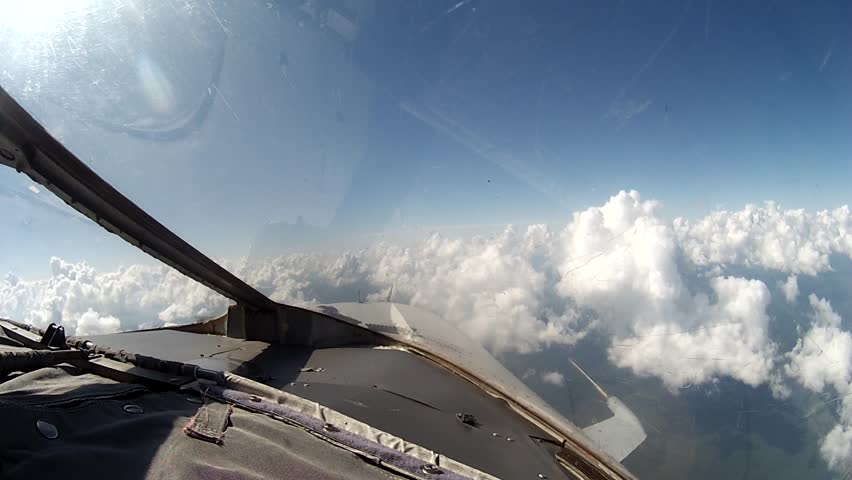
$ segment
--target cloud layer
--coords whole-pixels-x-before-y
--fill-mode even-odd
[[[455,239],[436,234],[410,245],[380,243],[361,250],[331,254],[291,254],[254,263],[237,260],[226,261],[226,266],[275,300],[297,304],[351,301],[359,297],[372,301],[385,300],[392,290],[393,300],[428,308],[448,319],[494,352],[533,352],[555,345],[574,345],[594,329],[610,336],[609,361],[640,376],[659,378],[670,390],[730,377],[752,386],[768,384],[779,397],[789,393],[789,382],[819,393],[829,388],[841,396],[849,394],[852,368],[852,339],[827,301],[809,296],[812,313],[794,350],[784,354],[769,335],[771,291],[760,279],[723,275],[728,266],[754,267],[791,274],[774,288],[791,305],[799,298],[798,275],[814,275],[831,269],[831,254],[852,255],[852,218],[847,207],[813,213],[783,209],[773,202],[733,212],[717,211],[697,221],[678,219],[668,223],[659,216],[660,203],[623,190],[601,205],[574,213],[564,228],[535,225],[523,228],[508,227],[497,235]],[[51,278],[24,281],[10,274],[0,286],[0,315],[41,325],[61,321],[70,332],[83,335],[190,321],[223,312],[228,300],[166,267],[137,265],[99,273],[84,263],[72,264],[53,258]],[[852,462],[852,395],[838,402],[841,421],[824,439],[821,449],[826,461],[835,469]],[[559,386],[565,381],[558,372],[541,372],[541,381]]]
[[[168,267],[135,265],[112,272],[99,273],[84,262],[74,264],[50,258],[51,278],[26,282],[9,273],[0,287],[0,315],[44,327],[51,323],[61,323],[71,335],[87,335],[158,326],[168,323],[189,322],[224,310],[227,304],[226,299]]]
[[[544,383],[550,384],[555,386],[560,387],[564,386],[566,381],[563,374],[559,372],[555,371],[550,371],[541,373],[541,378]]]
[[[680,219],[675,220],[673,226],[684,254],[697,265],[729,264],[759,267],[780,271],[813,275],[830,269],[829,256],[836,253],[852,257],[852,217],[848,206],[812,213],[801,210],[784,210],[775,202],[767,202],[763,207],[748,205],[742,210],[734,212],[723,211],[715,212],[696,222]]]
[[[813,310],[811,316],[812,322],[810,328],[787,355],[789,362],[785,367],[786,373],[806,388],[817,393],[831,390],[833,398],[829,403],[838,402],[839,422],[825,437],[821,445],[821,453],[831,468],[839,470],[852,465],[852,334],[841,329],[842,319],[833,309],[829,301],[812,294],[807,298]]]

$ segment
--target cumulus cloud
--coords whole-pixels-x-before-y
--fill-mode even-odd
[[[820,447],[821,453],[830,467],[838,471],[852,467],[852,334],[841,329],[842,319],[833,309],[829,301],[811,294],[809,300],[812,310],[810,327],[803,338],[799,339],[793,350],[787,354],[790,362],[784,367],[787,374],[809,390],[819,393],[831,389],[839,402],[839,422],[824,438]]]
[[[472,336],[481,339],[494,351],[514,350],[524,353],[555,344],[574,344],[586,334],[579,314],[566,300],[554,295],[552,277],[556,274],[549,258],[552,233],[543,226],[534,226],[521,231],[509,228],[493,238],[477,237],[469,241],[451,240],[435,235],[413,250],[390,247],[370,251],[377,265],[370,278],[378,285],[395,285],[394,294],[410,303],[432,309],[454,322]]]
[[[660,377],[671,390],[690,383],[704,383],[722,375],[732,376],[752,386],[768,381],[775,357],[775,346],[769,339],[767,331],[768,317],[765,312],[771,294],[761,281],[732,277],[713,277],[708,279],[709,292],[693,292],[688,289],[676,261],[679,250],[675,231],[655,214],[660,206],[658,202],[643,200],[637,191],[618,193],[601,207],[593,207],[575,214],[572,221],[561,234],[558,291],[581,306],[593,310],[614,334],[608,357],[615,365],[631,369],[637,375]]]
[[[631,334],[617,340],[610,350],[610,358],[616,365],[631,368],[637,375],[656,376],[672,389],[691,383],[703,383],[723,375],[730,376],[754,387],[768,381],[774,365],[776,346],[769,339],[767,331],[769,318],[764,311],[770,299],[767,287],[761,281],[730,277],[712,278],[711,286],[718,300],[712,304],[704,294],[688,298],[682,311],[668,311],[669,317],[660,317],[659,321],[638,323]]]
[[[571,345],[583,338],[593,327],[614,333],[609,358],[617,365],[629,368],[639,375],[658,376],[673,390],[686,384],[708,382],[726,374],[754,386],[771,380],[777,349],[767,334],[769,291],[761,281],[712,275],[705,279],[705,291],[690,291],[676,260],[681,252],[675,230],[658,216],[659,202],[643,200],[637,191],[619,192],[603,205],[575,213],[569,223],[560,230],[537,224],[523,229],[510,227],[494,236],[453,239],[435,234],[412,246],[378,244],[362,250],[334,255],[287,255],[253,266],[234,266],[238,273],[276,300],[297,303],[330,302],[354,299],[359,290],[371,301],[384,300],[392,287],[395,300],[434,310],[498,354],[505,351],[528,353],[556,344]]]
[[[565,386],[565,380],[564,375],[559,372],[555,371],[550,371],[541,373],[541,378],[544,383],[550,384],[559,387]]]
[[[828,268],[828,253],[850,250],[848,207],[812,214],[800,210],[784,211],[772,203],[760,208],[749,206],[739,212],[716,212],[693,224],[681,219],[666,223],[658,214],[661,205],[633,191],[621,191],[602,205],[576,212],[562,229],[539,225],[522,228],[508,227],[498,235],[453,239],[436,234],[409,246],[381,243],[361,250],[331,254],[290,254],[252,264],[233,258],[226,266],[275,300],[298,304],[355,300],[358,291],[370,301],[383,300],[393,287],[394,300],[427,308],[440,314],[498,354],[505,351],[532,352],[553,345],[574,345],[594,327],[613,334],[608,356],[616,365],[661,378],[669,388],[710,381],[726,374],[753,386],[770,380],[777,352],[767,333],[769,291],[761,281],[723,275],[718,263],[738,263],[807,272]],[[228,301],[166,267],[137,265],[111,272],[96,272],[85,263],[73,264],[51,259],[52,276],[45,280],[22,280],[10,274],[0,292],[1,313],[40,325],[61,321],[72,330],[80,325],[83,331],[106,331],[189,321],[224,311]],[[687,282],[680,260],[707,267],[699,283]],[[786,296],[797,283],[793,275],[782,288]]]
[[[617,365],[633,369],[638,374],[659,376],[673,389],[684,384],[705,382],[727,374],[754,386],[768,380],[774,363],[775,347],[768,337],[765,309],[771,295],[761,281],[732,277],[709,276],[705,293],[689,291],[676,261],[681,251],[676,230],[656,214],[660,203],[644,199],[635,191],[618,193],[603,205],[575,213],[563,230],[536,225],[523,229],[509,228],[495,236],[452,240],[436,234],[411,247],[383,244],[335,256],[288,255],[246,270],[243,276],[277,300],[296,302],[351,300],[359,289],[371,300],[383,300],[393,285],[395,300],[433,309],[497,353],[504,351],[532,352],[554,344],[576,344],[593,326],[604,328],[617,334],[609,356]]]
[[[111,272],[99,273],[85,262],[69,263],[53,257],[50,261],[51,277],[41,280],[24,280],[9,274],[0,289],[0,315],[44,327],[51,323],[62,324],[70,335],[91,335],[161,325],[165,322],[192,321],[198,317],[212,316],[225,310],[228,302],[225,298],[168,267],[136,265]]]
[[[795,303],[799,294],[799,290],[798,283],[796,275],[790,275],[785,282],[779,282],[778,286],[788,303]]]
[[[112,333],[120,330],[120,320],[111,315],[102,316],[97,312],[89,308],[86,312],[81,315],[77,321],[75,335],[94,335]]]
[[[494,237],[476,237],[464,240],[447,238],[436,234],[411,247],[380,243],[363,250],[335,255],[286,255],[246,269],[243,277],[276,300],[298,303],[353,301],[360,290],[370,301],[384,300],[392,287],[395,301],[423,307],[436,312],[497,353],[511,351],[527,353],[555,344],[571,345],[582,339],[594,322],[583,318],[566,299],[556,296],[553,290],[555,270],[549,258],[554,233],[540,225],[520,230],[510,227]]]
[[[808,298],[813,311],[811,317],[812,323],[809,329],[788,355],[790,362],[786,367],[787,374],[796,379],[805,387],[816,392],[821,392],[829,386],[842,395],[852,392],[852,334],[841,329],[841,318],[832,308],[830,302],[811,294]]]
[[[811,213],[801,210],[783,210],[775,202],[768,202],[763,206],[748,205],[743,210],[734,212],[724,211],[715,212],[694,223],[678,217],[673,225],[684,254],[697,265],[732,264],[814,275],[832,269],[828,257],[834,253],[852,256],[852,217],[848,206]]]
[[[291,254],[255,264],[233,261],[227,266],[275,300],[292,303],[311,303],[353,300],[359,291],[370,300],[381,300],[394,287],[394,300],[427,308],[445,317],[498,354],[505,351],[532,352],[553,345],[573,345],[595,327],[615,334],[609,358],[639,374],[660,376],[671,389],[684,384],[709,381],[720,375],[730,375],[754,385],[767,380],[774,349],[766,334],[768,291],[760,281],[712,276],[704,293],[688,290],[676,260],[680,251],[677,232],[657,215],[660,203],[642,199],[637,191],[619,192],[603,205],[576,213],[562,230],[536,224],[522,229],[509,227],[497,235],[455,240],[435,234],[412,246],[378,244],[362,250],[332,254]],[[3,313],[41,325],[61,320],[73,331],[90,308],[93,312],[84,323],[87,329],[101,329],[130,328],[185,321],[223,311],[227,303],[224,298],[164,267],[137,266],[99,274],[84,263],[74,264],[52,259],[53,276],[47,280],[7,282],[0,295]]]
[[[848,419],[849,414],[844,412],[845,423],[837,424],[824,438],[820,446],[820,451],[822,455],[829,467],[837,471],[847,471],[852,461],[852,428]],[[850,408],[848,402],[844,402],[843,411],[848,412]]]

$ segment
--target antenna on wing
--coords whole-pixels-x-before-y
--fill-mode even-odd
[[[591,377],[576,363],[570,359],[569,360],[578,371],[593,385],[604,398],[604,399],[608,399],[610,397]]]

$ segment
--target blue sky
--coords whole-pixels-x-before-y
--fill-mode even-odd
[[[291,7],[274,4],[211,5],[212,9],[176,9],[154,3],[137,16],[112,12],[95,0],[81,10],[69,5],[49,30],[4,35],[2,84],[81,157],[153,215],[213,256],[244,255],[273,224],[306,223],[338,239],[401,228],[518,223],[566,223],[571,212],[601,203],[621,189],[635,189],[664,203],[664,217],[699,217],[716,208],[738,209],[747,203],[774,200],[789,208],[824,209],[848,203],[852,123],[850,6],[842,2],[580,2],[430,2],[418,7],[379,3],[371,9],[337,9],[359,28],[355,36]],[[5,192],[3,228],[19,233],[10,240],[26,254],[2,259],[18,272],[34,261],[44,269],[49,250],[97,263],[135,257],[96,230],[77,225],[67,228],[27,200],[29,180],[5,170],[0,177]],[[164,141],[121,132],[128,125],[165,129],[191,110],[206,90],[212,99],[210,110],[181,137]],[[78,24],[99,16],[105,20],[82,35]],[[213,89],[209,84],[221,48],[225,56]]]

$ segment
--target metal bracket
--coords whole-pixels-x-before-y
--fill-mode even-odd
[[[53,349],[67,349],[65,330],[63,326],[59,326],[52,322],[45,331],[40,341],[41,344]]]

